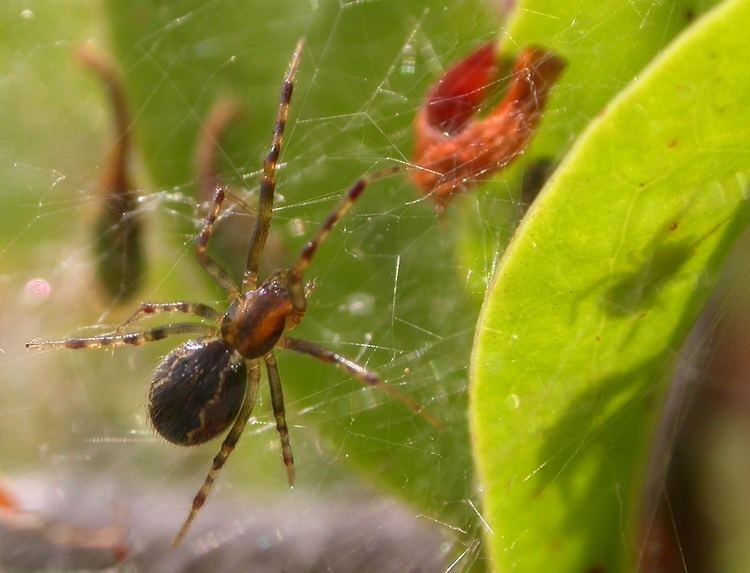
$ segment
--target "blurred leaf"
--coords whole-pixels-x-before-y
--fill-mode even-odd
[[[556,571],[633,571],[631,560],[639,540],[638,511],[651,432],[663,390],[662,381],[685,335],[715,283],[721,263],[747,221],[750,155],[750,88],[745,67],[750,55],[746,34],[750,21],[750,3],[737,0],[725,2],[675,41],[590,127],[535,202],[507,251],[482,311],[472,363],[471,412],[476,457],[485,493],[485,513],[494,533],[488,538],[496,568],[522,572],[548,570],[552,562]]]

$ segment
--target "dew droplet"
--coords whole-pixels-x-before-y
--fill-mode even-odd
[[[411,75],[415,73],[416,67],[416,51],[414,47],[411,43],[407,43],[402,50],[401,66],[400,71],[402,75]]]
[[[24,288],[24,297],[28,303],[35,304],[39,304],[48,298],[52,292],[52,288],[49,282],[41,278],[34,278],[27,282]]]
[[[375,303],[375,299],[373,295],[366,293],[353,293],[347,298],[345,303],[342,305],[341,310],[345,311],[354,316],[363,316],[373,314]]]
[[[293,218],[288,222],[289,227],[289,231],[292,237],[298,237],[304,235],[306,231],[306,227],[304,221],[298,218]]]

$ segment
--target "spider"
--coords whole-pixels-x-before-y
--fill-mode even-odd
[[[564,60],[551,52],[533,47],[523,50],[513,66],[509,88],[501,101],[487,117],[476,120],[472,119],[481,103],[486,99],[492,77],[497,73],[496,44],[492,42],[484,45],[449,69],[430,90],[415,122],[415,139],[414,162],[422,168],[413,172],[412,179],[417,187],[434,201],[438,212],[442,212],[452,195],[476,184],[478,179],[504,168],[521,155],[529,143],[538,124],[550,90],[565,66]]]
[[[255,403],[261,375],[261,363],[265,363],[274,415],[289,486],[295,484],[294,460],[286,421],[282,387],[274,349],[291,350],[337,366],[366,385],[377,387],[438,428],[442,425],[411,398],[388,385],[375,373],[336,353],[309,342],[287,336],[286,332],[299,324],[306,311],[306,289],[302,278],[313,257],[336,223],[346,214],[372,180],[399,171],[394,168],[361,178],[355,182],[315,234],[305,245],[293,266],[275,272],[258,285],[259,263],[269,231],[276,183],[275,175],[303,44],[300,40],[289,63],[283,82],[270,148],[263,163],[257,212],[241,287],[208,254],[207,247],[225,196],[225,189],[217,186],[195,247],[198,261],[216,282],[225,289],[232,302],[223,314],[205,304],[188,302],[142,303],[130,317],[112,333],[91,337],[56,340],[30,340],[25,347],[32,349],[67,348],[71,349],[106,348],[141,344],[175,335],[189,334],[198,337],[182,344],[165,356],[155,371],[148,395],[148,412],[154,428],[166,440],[179,445],[190,446],[205,443],[229,429],[202,485],[194,498],[188,514],[172,545],[179,545],[209,495],[213,485],[242,434]],[[154,314],[176,312],[197,316],[207,322],[183,322],[147,329],[123,333],[123,329]]]

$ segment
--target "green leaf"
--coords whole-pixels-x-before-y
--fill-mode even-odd
[[[587,130],[532,207],[505,254],[481,313],[472,361],[471,414],[476,459],[485,495],[485,515],[493,532],[487,538],[496,569],[535,572],[551,569],[559,571],[632,571],[638,535],[638,515],[645,465],[666,376],[684,337],[712,289],[722,262],[747,220],[750,155],[750,90],[746,70],[750,49],[745,33],[750,25],[750,2],[738,0],[724,2],[681,36],[619,96]]]
[[[552,2],[548,0],[524,0],[516,10],[503,33],[502,49],[509,54],[529,45],[540,45],[562,56],[569,64],[555,89],[545,114],[545,118],[524,160],[527,165],[540,157],[557,158],[614,96],[624,87],[663,49],[692,21],[696,13],[693,3],[686,0],[658,4],[650,0],[635,0],[628,2],[616,0],[599,1],[595,0]]]

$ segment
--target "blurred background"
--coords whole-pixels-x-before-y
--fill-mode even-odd
[[[105,333],[126,318],[140,301],[198,300],[225,309],[227,301],[195,261],[192,248],[201,223],[195,157],[205,118],[218,98],[233,98],[243,110],[221,139],[217,165],[232,194],[251,206],[257,199],[257,173],[268,147],[283,74],[298,37],[307,36],[282,158],[273,227],[262,269],[267,272],[291,263],[306,240],[357,176],[410,159],[411,123],[427,88],[453,60],[492,38],[498,15],[481,2],[458,3],[450,12],[426,5],[400,6],[299,2],[177,2],[168,4],[80,1],[62,2],[9,2],[1,6],[3,69],[0,96],[4,110],[0,163],[6,185],[0,209],[3,270],[2,405],[4,482],[21,507],[72,520],[63,507],[92,507],[73,520],[78,525],[101,526],[113,523],[112,505],[124,505],[130,546],[148,545],[145,532],[160,524],[162,543],[175,533],[220,443],[187,449],[168,445],[150,429],[145,408],[149,381],[159,358],[181,341],[177,339],[113,351],[25,352],[24,340]],[[266,385],[249,425],[207,505],[204,527],[188,537],[185,551],[202,554],[217,545],[204,542],[223,525],[208,515],[268,515],[269,535],[278,530],[277,499],[290,524],[309,523],[312,529],[342,527],[320,508],[337,502],[340,514],[358,515],[357,504],[367,509],[357,526],[334,535],[343,553],[373,545],[390,531],[427,531],[433,543],[424,563],[445,567],[458,558],[466,568],[480,559],[477,491],[472,475],[466,416],[467,368],[479,297],[466,296],[467,269],[454,262],[452,229],[401,175],[374,184],[322,248],[307,276],[316,283],[305,321],[294,335],[325,345],[373,369],[430,409],[449,429],[440,433],[409,411],[330,367],[284,353],[278,355],[297,470],[296,488],[288,491]],[[100,186],[113,140],[111,108],[101,83],[73,57],[84,41],[117,59],[125,82],[135,151],[132,162],[144,250],[140,292],[130,300],[108,294],[97,280],[97,268],[109,257],[98,218],[102,204]],[[214,252],[237,277],[242,270],[254,213],[239,207],[221,221]],[[42,482],[52,490],[47,495],[23,484]],[[402,519],[394,530],[384,503]],[[108,502],[87,491],[106,489]],[[508,192],[498,201],[514,205]]]
[[[511,3],[470,0],[395,2],[240,1],[106,2],[91,0],[10,0],[0,5],[0,179],[0,294],[3,304],[0,344],[1,484],[16,500],[5,503],[42,517],[30,538],[55,522],[90,528],[121,527],[103,546],[109,556],[124,538],[133,570],[237,570],[236,555],[265,561],[267,570],[368,570],[462,571],[483,570],[481,492],[473,477],[465,396],[474,323],[496,258],[522,210],[522,167],[454,203],[442,219],[402,174],[374,183],[317,255],[308,275],[316,284],[307,317],[294,336],[317,342],[372,368],[441,418],[448,428],[440,433],[407,410],[326,365],[278,352],[297,471],[297,488],[288,491],[266,386],[251,421],[184,549],[165,564],[157,560],[180,524],[220,444],[186,449],[168,445],[151,431],[144,406],[154,366],[180,339],[112,351],[24,351],[25,340],[104,333],[125,319],[140,301],[203,301],[223,310],[227,303],[191,255],[202,217],[195,167],[196,146],[207,114],[218,98],[234,98],[243,110],[221,139],[218,169],[234,195],[252,207],[257,197],[257,172],[268,146],[282,76],[298,37],[307,37],[282,156],[274,221],[263,267],[266,273],[290,263],[351,182],[363,174],[411,159],[412,122],[429,86],[456,60],[496,36]],[[653,523],[654,571],[743,571],[750,533],[750,394],[747,390],[750,364],[744,354],[750,305],[745,286],[748,244],[740,245],[684,356],[691,368],[676,392],[677,445],[666,501]],[[85,41],[117,59],[125,84],[135,146],[132,162],[144,248],[140,291],[130,300],[107,294],[95,277],[105,255],[97,249],[101,181],[113,139],[111,112],[103,86],[72,57]],[[239,276],[254,213],[239,207],[221,221],[214,254]],[[0,563],[13,570],[54,568],[49,563],[28,561],[28,555],[53,553],[22,541],[1,548]],[[82,557],[68,568],[100,566]],[[551,101],[552,115],[572,114]],[[218,551],[223,561],[204,562]]]

